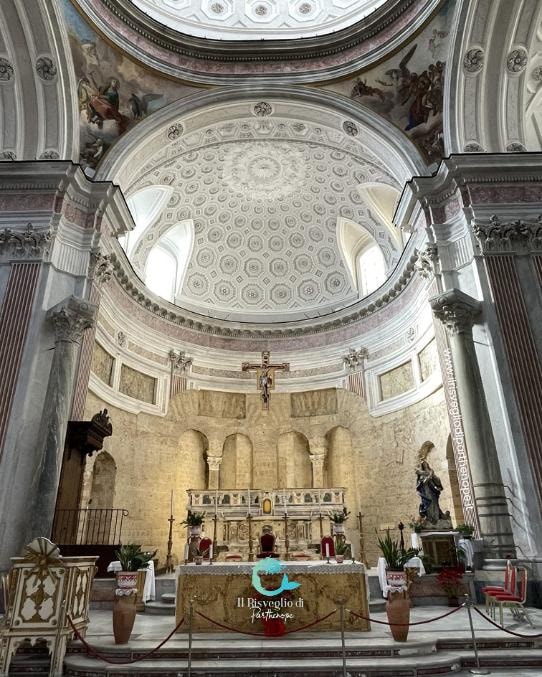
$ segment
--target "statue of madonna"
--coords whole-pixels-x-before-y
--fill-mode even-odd
[[[416,489],[420,497],[421,501],[419,508],[420,521],[436,525],[440,519],[448,519],[449,515],[443,513],[439,505],[439,498],[443,488],[442,484],[438,476],[434,472],[427,460],[427,456],[434,447],[433,442],[427,441],[422,444],[418,454],[419,461],[416,470]]]

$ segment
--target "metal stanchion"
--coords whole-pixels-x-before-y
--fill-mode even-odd
[[[471,609],[472,601],[468,593],[465,595],[466,601],[466,605],[469,619],[469,623],[472,637],[475,659],[476,663],[476,668],[469,669],[469,673],[475,675],[486,675],[491,674],[490,670],[481,668],[480,663],[474,628]]]
[[[189,605],[189,616],[188,639],[188,656],[187,673],[187,677],[191,677],[192,659],[192,634],[193,612],[193,599],[191,599]]]
[[[343,669],[342,667],[342,673],[343,677],[348,677],[346,661],[346,649],[345,645],[344,624],[344,604],[340,604],[340,616],[341,638],[342,660]]]

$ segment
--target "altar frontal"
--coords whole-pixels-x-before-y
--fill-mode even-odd
[[[351,614],[348,609],[361,616],[369,617],[364,565],[359,563],[284,562],[274,559],[265,559],[255,564],[245,563],[223,563],[200,566],[192,564],[177,567],[176,621],[189,618],[191,599],[193,606],[192,630],[199,632],[231,631],[277,635],[300,629],[311,631],[339,631],[341,626],[339,607],[345,605],[345,630],[370,631],[369,622]],[[184,623],[178,631],[188,633],[188,624]]]

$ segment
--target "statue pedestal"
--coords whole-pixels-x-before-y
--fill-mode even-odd
[[[421,541],[424,556],[429,558],[433,570],[438,570],[445,566],[457,566],[459,563],[457,555],[456,540],[461,536],[458,532],[450,531],[423,531],[418,534]]]

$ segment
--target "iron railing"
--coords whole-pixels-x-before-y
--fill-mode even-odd
[[[121,543],[121,535],[124,518],[129,514],[127,510],[122,508],[100,508],[98,509],[60,509],[56,511],[52,531],[52,541],[60,545],[116,545]]]

